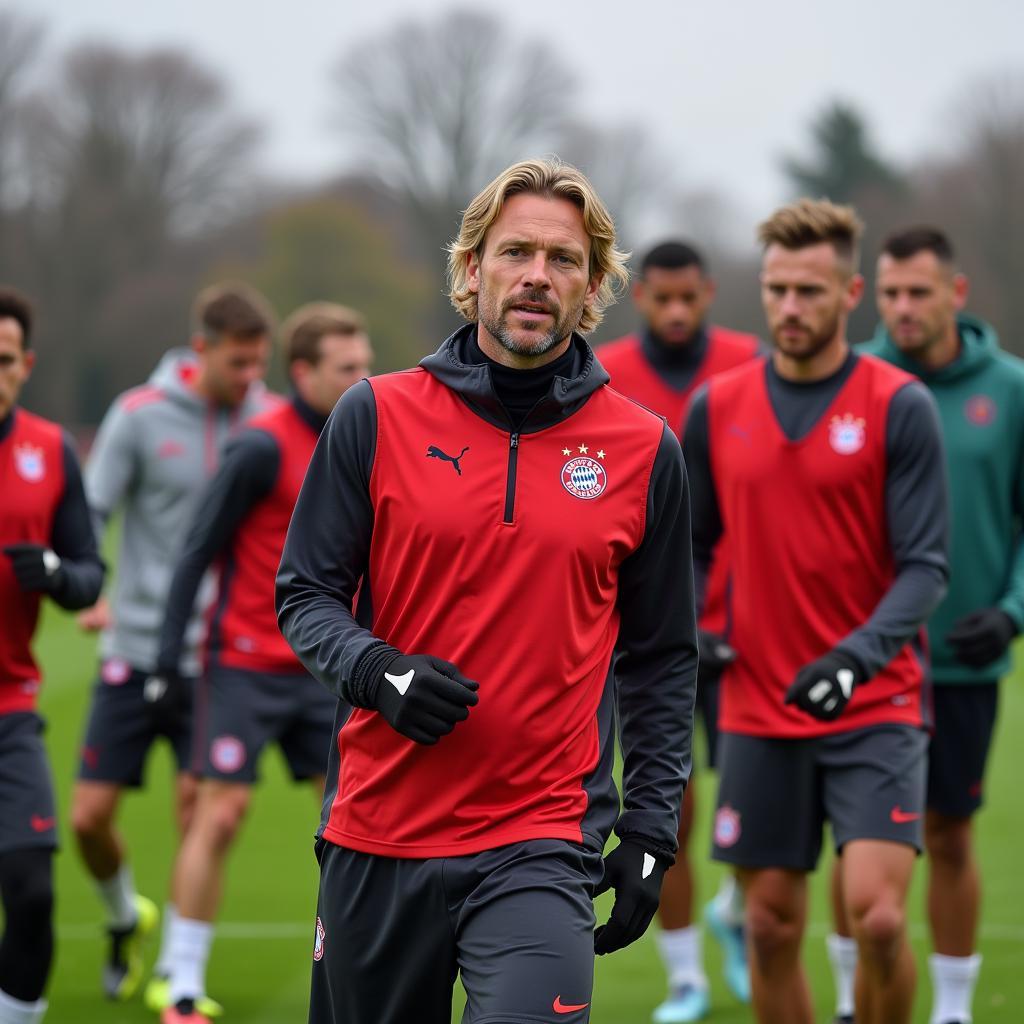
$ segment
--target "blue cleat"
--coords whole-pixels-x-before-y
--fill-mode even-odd
[[[687,983],[679,986],[673,986],[667,999],[654,1010],[652,1018],[653,1024],[686,1024],[704,1019],[710,1013],[710,1001],[707,989]]]
[[[723,955],[723,972],[727,985],[737,999],[744,1003],[750,1003],[751,991],[743,925],[732,925],[724,919],[714,899],[705,906],[704,915],[705,924],[722,949]]]

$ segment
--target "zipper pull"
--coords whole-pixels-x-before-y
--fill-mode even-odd
[[[510,448],[514,449],[518,447],[519,443],[519,433],[512,433],[510,436]]]

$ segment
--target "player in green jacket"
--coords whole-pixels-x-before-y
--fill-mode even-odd
[[[1010,670],[1009,645],[1024,624],[1024,548],[1020,530],[1024,511],[1024,361],[1001,350],[992,327],[962,311],[968,294],[968,280],[956,270],[952,247],[943,232],[925,226],[899,232],[885,242],[878,262],[877,301],[882,324],[863,349],[919,376],[935,396],[942,421],[951,492],[951,575],[948,593],[927,624],[935,692],[935,730],[931,745],[925,820],[925,844],[930,866],[927,906],[934,949],[930,962],[934,993],[931,1024],[970,1024],[973,992],[982,959],[975,949],[980,903],[980,876],[972,842],[972,816],[982,804],[983,776],[997,711],[999,679]],[[837,1021],[852,1013],[852,1002],[842,998],[851,987],[857,949],[839,934],[827,940],[840,994]]]

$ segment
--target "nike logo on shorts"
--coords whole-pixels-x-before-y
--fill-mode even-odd
[[[568,1014],[578,1012],[587,1008],[588,1003],[578,1004],[566,1004],[562,1002],[560,994],[555,999],[552,1005],[553,1011],[557,1014]]]
[[[398,676],[385,671],[384,678],[393,685],[400,695],[404,696],[408,690],[414,677],[415,669],[409,669],[405,674]]]
[[[34,813],[30,820],[30,825],[33,830],[40,833],[53,829],[55,825],[55,817],[42,817]]]
[[[890,813],[890,818],[892,822],[899,824],[909,823],[918,820],[921,816],[921,812],[906,812],[901,809],[899,805],[895,805]]]

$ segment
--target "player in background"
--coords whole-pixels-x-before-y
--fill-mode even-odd
[[[681,433],[690,397],[710,376],[742,364],[759,354],[758,338],[706,323],[715,294],[715,284],[700,253],[682,241],[667,241],[652,248],[642,259],[639,277],[633,285],[633,301],[644,323],[643,331],[600,346],[596,354],[611,377],[611,386],[665,417],[670,425]],[[700,929],[693,921],[695,870],[687,851],[695,810],[695,787],[687,785],[680,821],[676,864],[665,874],[658,914],[662,928],[657,938],[669,981],[669,997],[654,1012],[654,1024],[683,1024],[704,1018],[710,1010],[708,983],[703,964]],[[696,703],[704,724],[709,766],[714,768],[717,743],[718,692],[720,673],[733,655],[727,641],[726,599],[728,572],[722,544],[716,552],[698,631],[699,660]],[[723,946],[723,964],[728,987],[744,1002],[750,998],[744,938],[742,897],[733,875],[728,873],[717,896],[704,909],[708,927]]]
[[[689,505],[679,441],[660,418],[606,386],[608,377],[577,330],[590,331],[628,274],[609,214],[581,172],[554,160],[530,160],[506,169],[469,204],[449,253],[450,296],[467,323],[414,369],[362,382],[344,395],[321,437],[299,496],[278,575],[277,604],[283,632],[311,672],[341,701],[317,848],[321,869],[309,1020],[315,1024],[449,1024],[456,975],[467,992],[466,1021],[588,1020],[595,958],[640,938],[656,911],[662,876],[674,857],[682,791],[688,772],[697,655],[689,564]],[[612,774],[616,721],[622,734],[624,799],[621,814]],[[595,932],[594,894],[615,889],[611,918]],[[602,860],[602,849],[614,825],[621,843]]]
[[[951,489],[951,588],[928,622],[934,684],[935,728],[930,745],[924,837],[929,866],[927,909],[934,950],[929,962],[934,992],[930,1024],[968,1024],[981,961],[975,947],[981,899],[981,881],[972,838],[972,820],[982,803],[983,780],[998,707],[998,680],[1010,670],[1008,647],[1024,622],[1024,551],[1020,529],[1024,514],[1024,475],[1020,467],[1024,446],[1024,361],[1001,350],[992,327],[963,311],[968,296],[968,279],[957,271],[953,249],[945,233],[929,226],[894,233],[884,244],[878,260],[876,298],[882,322],[874,338],[862,348],[919,377],[935,396],[941,420]],[[837,1021],[852,1021],[852,991],[856,950],[842,916],[838,916],[839,932],[827,940],[837,983]]]
[[[54,942],[52,856],[57,846],[55,803],[48,761],[42,739],[43,722],[35,710],[41,677],[31,649],[42,599],[48,596],[65,609],[79,609],[95,603],[102,586],[104,570],[97,549],[73,444],[59,426],[17,407],[18,396],[36,360],[30,348],[33,312],[26,298],[9,288],[0,288],[0,618],[0,765],[0,889],[5,925],[0,946],[0,1024],[36,1024],[44,1018],[47,1003],[43,996],[52,963]]]
[[[920,381],[880,360],[853,352],[846,340],[846,319],[861,297],[863,280],[856,272],[860,224],[851,208],[805,199],[778,210],[762,226],[762,299],[775,347],[772,355],[715,378],[693,400],[685,434],[685,454],[693,482],[693,543],[698,595],[714,544],[724,530],[730,544],[732,641],[738,656],[723,674],[720,715],[720,783],[714,833],[714,858],[736,866],[745,892],[753,1003],[760,1024],[813,1024],[813,1004],[799,956],[807,909],[807,873],[816,866],[826,819],[844,863],[842,895],[862,964],[855,1000],[858,1024],[908,1024],[916,979],[906,932],[905,896],[922,839],[930,699],[920,639],[922,625],[943,595],[947,577],[947,500],[944,458],[935,403]]]
[[[289,403],[253,419],[228,446],[220,467],[203,495],[171,583],[153,683],[162,683],[172,704],[185,684],[180,667],[186,648],[185,635],[202,577],[215,559],[219,564],[218,590],[204,652],[204,674],[198,684],[193,736],[193,772],[201,778],[194,816],[175,864],[173,890],[177,913],[169,933],[169,977],[166,994],[161,999],[164,1024],[199,1024],[206,1021],[205,976],[227,856],[250,804],[259,756],[266,743],[277,741],[296,780],[310,780],[321,799],[337,701],[307,673],[279,631],[274,604],[275,579],[292,511],[313,450],[328,416],[345,390],[368,375],[373,355],[362,316],[349,309],[329,303],[314,303],[297,310],[281,328],[293,392]]]
[[[121,512],[121,530],[113,595],[79,617],[83,628],[103,631],[100,643],[101,661],[84,738],[78,779],[73,791],[71,816],[79,851],[107,912],[110,944],[102,985],[107,997],[127,1000],[138,988],[142,975],[141,942],[160,918],[155,903],[137,894],[124,839],[115,822],[123,790],[142,787],[145,761],[153,743],[162,736],[172,745],[178,768],[174,798],[179,829],[184,832],[194,803],[196,783],[187,773],[190,736],[190,709],[148,700],[144,682],[156,667],[158,637],[170,581],[184,536],[202,488],[215,469],[223,442],[245,419],[267,407],[269,397],[262,384],[273,327],[273,316],[263,296],[242,284],[222,284],[203,290],[194,302],[191,346],[168,351],[147,383],[118,396],[102,422],[85,473],[86,490],[98,537],[114,514]],[[187,652],[181,671],[198,674],[197,646],[203,630],[201,601],[189,626]],[[173,904],[165,910],[165,933],[174,916]],[[165,970],[166,941],[156,971]]]

